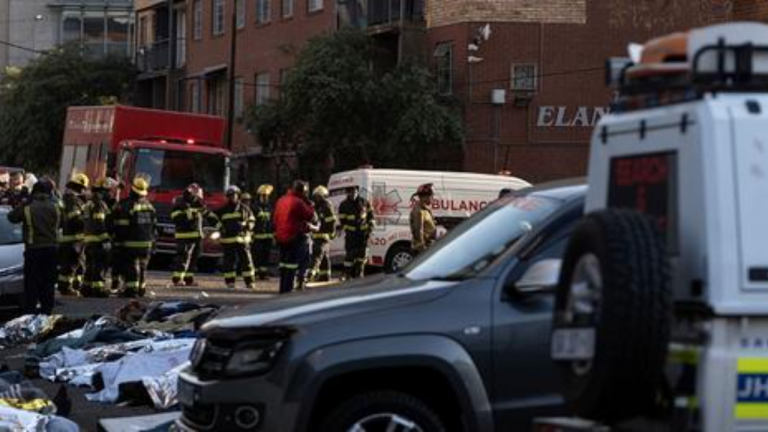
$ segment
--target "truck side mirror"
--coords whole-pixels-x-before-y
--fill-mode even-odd
[[[554,292],[558,284],[562,263],[562,259],[547,259],[534,263],[511,287],[514,292],[519,295],[544,294],[550,294]]]
[[[633,63],[630,58],[620,58],[615,57],[607,59],[606,63],[605,74],[606,74],[605,78],[607,86],[612,89],[617,90],[621,88],[624,82],[624,73]]]

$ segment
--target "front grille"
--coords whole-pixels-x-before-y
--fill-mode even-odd
[[[194,367],[195,371],[201,378],[206,379],[214,378],[223,376],[227,364],[233,353],[233,349],[219,345],[209,340],[207,340],[201,358]]]

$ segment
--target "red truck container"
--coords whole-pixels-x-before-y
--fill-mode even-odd
[[[229,153],[223,146],[225,120],[221,117],[120,106],[93,106],[89,107],[69,107],[67,117],[61,159],[59,184],[64,185],[73,172],[84,172],[93,180],[108,175],[128,186],[137,173],[147,173],[151,178],[149,198],[159,213],[157,252],[175,253],[174,227],[170,218],[173,201],[191,183],[197,183],[204,188],[209,208],[217,208],[225,203],[224,193],[229,184]],[[206,236],[203,250],[204,256],[218,256],[221,250]],[[126,197],[131,187],[123,187],[119,196]]]

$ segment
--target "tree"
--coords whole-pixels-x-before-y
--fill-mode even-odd
[[[128,59],[108,57],[103,59],[95,59],[82,56],[78,46],[68,46],[45,53],[22,69],[9,71],[0,81],[0,163],[5,165],[20,166],[32,171],[51,173],[56,172],[59,161],[67,107],[74,105],[90,105],[113,104],[128,95],[136,76],[135,69]]]
[[[300,155],[331,155],[337,169],[353,168],[367,162],[376,166],[412,168],[424,167],[428,155],[438,150],[440,146],[461,144],[463,137],[461,119],[455,107],[437,95],[434,79],[425,68],[414,64],[404,64],[384,72],[371,68],[377,51],[371,39],[363,30],[343,29],[337,32],[312,39],[299,54],[280,91],[280,98],[265,106],[249,107],[244,122],[268,151],[297,150]]]

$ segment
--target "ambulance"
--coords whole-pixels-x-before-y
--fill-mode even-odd
[[[337,209],[346,197],[346,189],[351,186],[359,187],[361,196],[369,200],[373,206],[376,218],[376,227],[369,241],[369,265],[383,268],[388,272],[395,272],[409,263],[413,258],[409,217],[414,201],[414,194],[419,186],[426,183],[433,183],[435,193],[432,210],[441,232],[445,232],[498,198],[499,192],[504,189],[517,190],[532,186],[528,182],[512,176],[469,173],[365,168],[331,175],[328,186],[332,202]],[[342,262],[345,253],[343,233],[331,245],[331,258],[335,262]]]

